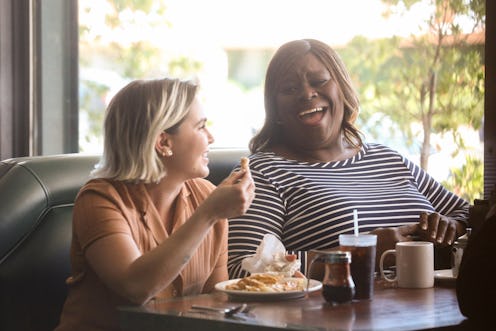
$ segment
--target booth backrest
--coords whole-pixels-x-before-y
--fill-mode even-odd
[[[70,274],[69,252],[71,240],[72,210],[75,197],[79,189],[88,179],[88,175],[100,158],[96,155],[66,154],[62,155],[14,158],[0,162],[0,330],[34,330],[38,331],[51,330],[56,326],[67,291],[65,280]],[[209,155],[210,176],[206,177],[216,185],[230,173],[241,157],[248,154],[247,150],[229,149],[213,149]]]

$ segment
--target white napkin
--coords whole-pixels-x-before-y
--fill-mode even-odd
[[[266,234],[256,251],[255,255],[250,256],[242,260],[242,268],[251,273],[275,272],[284,274],[284,276],[289,277],[293,276],[296,271],[300,269],[301,264],[300,260],[296,259],[290,262],[286,260],[286,250],[283,244],[272,234]]]

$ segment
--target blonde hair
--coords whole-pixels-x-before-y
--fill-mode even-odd
[[[192,82],[166,78],[153,80],[137,80],[130,83],[120,90],[113,98],[107,108],[104,123],[104,150],[100,162],[91,174],[91,178],[107,178],[115,180],[151,183],[157,182],[165,176],[165,171],[162,161],[155,148],[155,142],[159,134],[164,131],[171,133],[175,131],[187,114],[198,90],[198,86]]]
[[[249,146],[252,153],[260,151],[265,151],[281,141],[282,132],[279,125],[277,125],[277,106],[276,99],[279,86],[283,75],[294,63],[298,59],[309,53],[315,55],[324,65],[330,72],[332,79],[336,81],[343,96],[344,102],[344,114],[341,126],[345,140],[352,146],[360,148],[363,144],[360,131],[355,127],[354,123],[358,115],[359,109],[359,99],[345,66],[339,56],[329,45],[314,39],[303,39],[289,42],[281,46],[276,52],[270,62],[266,74],[264,91],[265,113],[265,120],[261,129],[251,140]]]

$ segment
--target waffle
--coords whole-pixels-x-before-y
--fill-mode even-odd
[[[255,274],[242,278],[236,282],[226,285],[226,290],[232,290],[256,292],[275,292],[296,291],[300,291],[304,289],[304,284],[305,280],[302,278],[287,278],[280,274],[259,273],[261,274]]]
[[[242,157],[240,161],[241,170],[242,169],[248,171],[249,171],[249,159],[246,157]]]

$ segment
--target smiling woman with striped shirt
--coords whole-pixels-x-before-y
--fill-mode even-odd
[[[325,249],[338,246],[338,234],[353,233],[353,209],[359,212],[359,232],[371,232],[378,235],[377,258],[384,249],[393,248],[397,241],[409,240],[413,235],[432,242],[439,247],[451,245],[458,236],[465,233],[469,203],[448,191],[421,168],[387,146],[364,142],[354,123],[358,115],[359,101],[346,68],[335,51],[320,41],[308,39],[292,41],[282,46],[272,58],[267,71],[265,85],[265,124],[250,143],[250,170],[256,186],[256,197],[244,216],[229,220],[229,267],[230,279],[245,276],[247,272],[241,269],[241,259],[255,253],[265,234],[272,233],[281,240],[287,250],[298,255],[302,261],[302,272],[306,271],[307,252],[312,249]]]

